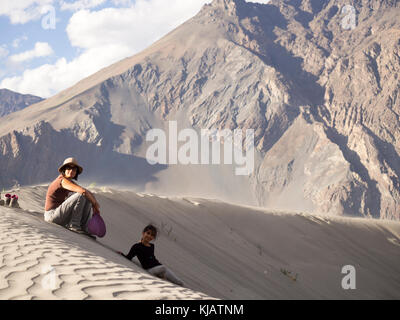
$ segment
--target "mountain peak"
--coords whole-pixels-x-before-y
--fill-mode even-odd
[[[21,94],[10,90],[3,87],[0,91],[0,118],[10,113],[12,113],[25,108],[31,105],[43,100],[42,98],[28,94]]]
[[[238,8],[246,4],[246,0],[214,0],[209,4],[205,6],[221,9],[227,12],[231,15],[236,15],[237,11]]]
[[[211,2],[212,7],[213,6],[229,6],[238,4],[242,4],[246,2],[245,0],[215,0]]]

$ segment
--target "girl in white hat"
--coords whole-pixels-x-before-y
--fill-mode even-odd
[[[94,214],[100,214],[100,208],[99,204],[92,193],[88,190],[80,186],[72,180],[77,180],[83,169],[78,163],[75,158],[67,158],[58,170],[60,174],[49,186],[46,196],[45,211],[44,215],[45,221],[58,224],[64,226],[72,231],[88,235],[87,228],[87,224],[90,218],[92,208]],[[74,192],[74,194],[68,197],[69,192]]]

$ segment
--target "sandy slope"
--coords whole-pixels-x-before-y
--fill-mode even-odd
[[[400,299],[400,223],[396,222],[308,215],[300,213],[292,214],[262,210],[256,208],[235,206],[215,200],[172,197],[167,198],[154,195],[104,189],[97,189],[97,194],[108,229],[106,237],[98,241],[117,250],[127,252],[132,244],[139,240],[142,228],[149,222],[157,224],[161,233],[156,243],[156,257],[185,281],[187,288],[180,288],[150,276],[139,267],[93,241],[72,233],[61,227],[43,222],[35,212],[41,212],[46,189],[43,185],[18,189],[21,207],[31,212],[0,207],[0,253],[2,260],[0,272],[0,299],[25,298],[160,299],[199,299],[212,297],[230,299]],[[353,265],[356,270],[356,290],[344,290],[341,285],[344,275],[341,271],[344,265]],[[51,278],[52,271],[56,276],[53,291],[45,289]],[[280,269],[286,269],[298,277],[294,282],[282,273]]]
[[[25,211],[0,207],[0,299],[142,299],[211,299],[207,295],[186,288],[178,287],[170,283],[151,276],[140,268],[119,255],[89,239],[71,232],[61,227],[45,223],[34,213],[29,213]]]

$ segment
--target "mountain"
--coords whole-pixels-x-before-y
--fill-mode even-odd
[[[35,96],[27,94],[20,94],[7,89],[0,89],[0,118],[8,114],[25,108],[31,105],[39,102],[43,100],[42,98]]]
[[[0,127],[1,168],[8,168],[0,176],[0,185],[41,183],[54,178],[58,166],[67,156],[75,155],[85,167],[85,181],[102,185],[122,185],[164,194],[182,194],[218,198],[234,202],[287,210],[329,214],[363,216],[398,220],[400,216],[400,157],[400,102],[399,98],[400,42],[399,1],[356,0],[349,8],[347,1],[284,0],[258,4],[237,0],[215,0],[210,4],[205,5],[198,14],[140,53],[110,66],[79,82],[74,86],[30,108],[6,116]],[[255,157],[254,170],[250,176],[235,176],[235,165],[193,165],[168,164],[150,165],[145,158],[149,145],[145,136],[151,128],[168,129],[169,121],[178,121],[178,128],[213,129],[254,129]]]

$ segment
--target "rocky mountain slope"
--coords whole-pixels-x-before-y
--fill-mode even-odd
[[[10,113],[18,111],[38,102],[42,101],[43,99],[39,97],[27,94],[23,95],[12,91],[7,89],[0,89],[0,118]]]
[[[287,210],[400,219],[400,185],[399,99],[400,43],[399,1],[358,0],[345,10],[346,1],[274,0],[265,5],[236,0],[214,0],[191,19],[142,52],[104,69],[55,96],[32,107],[6,117],[0,125],[0,166],[8,169],[0,175],[1,185],[40,183],[53,178],[59,163],[72,153],[84,164],[86,181],[102,184],[122,184],[162,193],[199,195]],[[235,176],[233,165],[149,165],[146,160],[146,133],[152,128],[167,129],[169,120],[178,120],[178,128],[213,129],[255,129],[255,169],[249,177]]]

